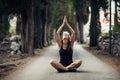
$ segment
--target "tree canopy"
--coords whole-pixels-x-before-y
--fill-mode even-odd
[[[8,21],[8,17],[10,14],[17,15],[18,21],[16,22],[20,25],[17,25],[17,29],[21,35],[22,39],[22,48],[23,52],[28,53],[33,52],[35,48],[42,48],[49,45],[52,41],[53,37],[53,29],[59,29],[57,28],[61,25],[63,17],[64,16],[66,15],[70,24],[74,29],[76,33],[77,36],[78,34],[78,42],[79,40],[82,44],[84,42],[83,35],[84,24],[85,24],[88,22],[89,18],[89,13],[91,13],[90,31],[90,46],[92,47],[97,46],[97,41],[99,36],[98,33],[97,23],[99,20],[99,10],[102,8],[105,12],[108,7],[108,0],[0,0],[0,29],[0,38],[4,33],[4,36],[7,35],[9,27]],[[120,3],[120,1],[118,0],[113,0],[116,1],[118,3]],[[91,12],[90,12],[89,8],[91,7]],[[29,44],[29,48],[28,46]]]

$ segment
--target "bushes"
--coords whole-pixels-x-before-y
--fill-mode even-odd
[[[120,32],[120,24],[115,24],[113,28],[113,33],[118,32]]]

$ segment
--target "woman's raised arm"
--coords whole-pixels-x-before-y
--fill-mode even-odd
[[[61,43],[62,45],[61,40],[60,33],[62,30],[65,24],[65,17],[64,17],[62,25],[59,27],[56,33],[56,40],[58,44],[59,48],[61,48]]]
[[[73,49],[75,38],[75,32],[69,24],[68,25],[67,19],[66,17],[66,24],[69,29],[71,33],[71,46]]]

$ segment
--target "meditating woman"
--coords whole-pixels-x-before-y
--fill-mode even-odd
[[[73,62],[73,58],[72,60],[73,56],[73,49],[75,38],[75,32],[69,24],[68,24],[66,16],[64,16],[63,22],[61,26],[59,28],[56,33],[56,39],[58,46],[60,50],[59,51],[60,58],[60,62],[58,62],[54,60],[50,60],[50,64],[56,69],[57,69],[58,72],[75,72],[78,67],[82,64],[82,61],[81,60],[77,60]],[[71,33],[71,35],[66,31],[63,32],[62,37],[61,39],[60,34],[60,33],[62,30],[64,26],[65,24],[70,31]]]

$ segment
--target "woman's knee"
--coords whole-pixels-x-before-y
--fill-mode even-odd
[[[57,62],[53,59],[51,59],[49,63],[51,64],[55,64]]]
[[[54,62],[54,60],[52,59],[48,62],[51,64],[55,63]]]
[[[77,64],[81,64],[80,65],[82,64],[82,60],[77,60]]]

